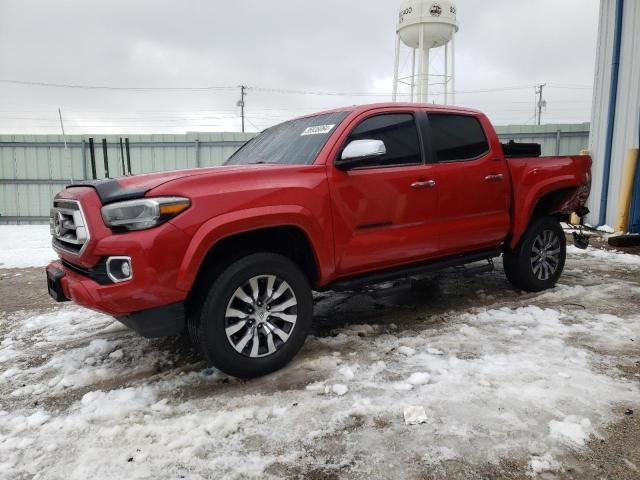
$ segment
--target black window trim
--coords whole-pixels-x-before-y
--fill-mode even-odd
[[[410,163],[390,165],[378,165],[366,166],[355,168],[349,171],[365,171],[379,169],[402,168],[419,166],[426,164],[427,152],[422,136],[421,124],[425,120],[421,117],[426,116],[423,111],[415,110],[402,110],[380,111],[371,113],[357,122],[357,124],[350,129],[334,160],[334,169],[335,167],[335,161],[341,157],[343,151],[348,144],[352,132],[365,121],[376,116],[408,114],[413,116],[420,149],[421,162]]]
[[[427,130],[428,134],[432,159],[433,163],[438,164],[460,163],[476,161],[492,153],[492,148],[486,131],[480,119],[475,115],[462,112],[440,112],[426,111],[425,113]],[[487,150],[480,154],[474,157],[462,159],[438,161],[437,152],[435,147],[434,136],[429,117],[431,115],[435,115],[462,116],[471,118],[477,121],[485,138],[487,145]]]

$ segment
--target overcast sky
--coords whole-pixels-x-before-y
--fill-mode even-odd
[[[337,106],[390,100],[399,0],[325,0],[318,2],[297,0],[173,1],[153,0],[65,1],[43,0],[0,0],[0,79],[74,85],[153,88],[176,87],[225,87],[219,90],[131,90],[60,88],[0,82],[0,133],[59,133],[58,106],[62,109],[67,133],[176,133],[188,131],[239,131],[239,85],[247,84],[247,130],[257,130],[298,115]],[[547,82],[545,123],[589,122],[591,102],[599,0],[459,0],[457,4],[460,29],[457,39],[457,91],[457,104],[485,110],[495,124],[521,124],[534,122],[534,84]],[[406,49],[401,61],[406,73],[411,63]],[[316,93],[277,92],[290,90]],[[442,98],[434,95],[433,101],[442,102]]]

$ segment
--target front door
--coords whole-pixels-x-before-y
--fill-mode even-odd
[[[385,156],[372,159],[369,165],[344,172],[329,164],[329,171],[335,238],[335,252],[338,274],[342,276],[355,274],[377,269],[391,267],[431,257],[437,253],[438,237],[433,220],[437,202],[437,190],[431,176],[434,166],[424,164],[417,119],[414,112],[367,114],[351,132],[345,145],[354,140],[380,140],[384,142],[387,152]]]

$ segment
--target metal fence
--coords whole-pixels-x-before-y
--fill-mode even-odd
[[[583,150],[588,149],[589,141],[590,123],[582,123],[580,124],[563,124],[533,125],[520,125],[500,126],[496,127],[496,131],[503,142],[511,140],[518,142],[529,142],[542,144],[542,155],[546,156],[561,155],[577,155]]]
[[[62,136],[39,135],[15,136],[0,136],[0,223],[40,223],[48,221],[48,213],[54,195],[70,182],[92,178],[92,174],[89,150],[89,136],[68,136],[66,150]],[[236,150],[255,134],[238,133],[190,133],[183,135],[142,135],[129,137],[132,173],[143,173],[220,165]],[[104,154],[101,141],[104,137],[107,141],[108,170],[111,176],[123,175],[123,160],[118,136],[95,136],[95,159],[97,178],[105,178]]]
[[[67,137],[67,150],[62,137],[56,135],[0,136],[0,224],[23,224],[47,222],[53,196],[71,182],[92,178],[89,150],[89,135]],[[147,135],[129,136],[132,173],[141,173],[220,165],[238,148],[255,134],[245,133],[188,133],[183,135]],[[575,125],[509,126],[497,127],[498,134],[504,142],[510,140],[541,143],[543,155],[576,154],[588,147],[589,123]],[[105,178],[104,157],[101,143],[102,137],[107,139],[108,166],[111,177],[123,174],[123,164],[118,136],[99,136],[94,136],[97,178]]]

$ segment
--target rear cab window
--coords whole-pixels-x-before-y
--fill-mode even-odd
[[[427,113],[431,130],[431,140],[437,162],[450,162],[474,160],[488,153],[490,149],[486,135],[480,122],[477,117],[461,114],[435,113]]]

